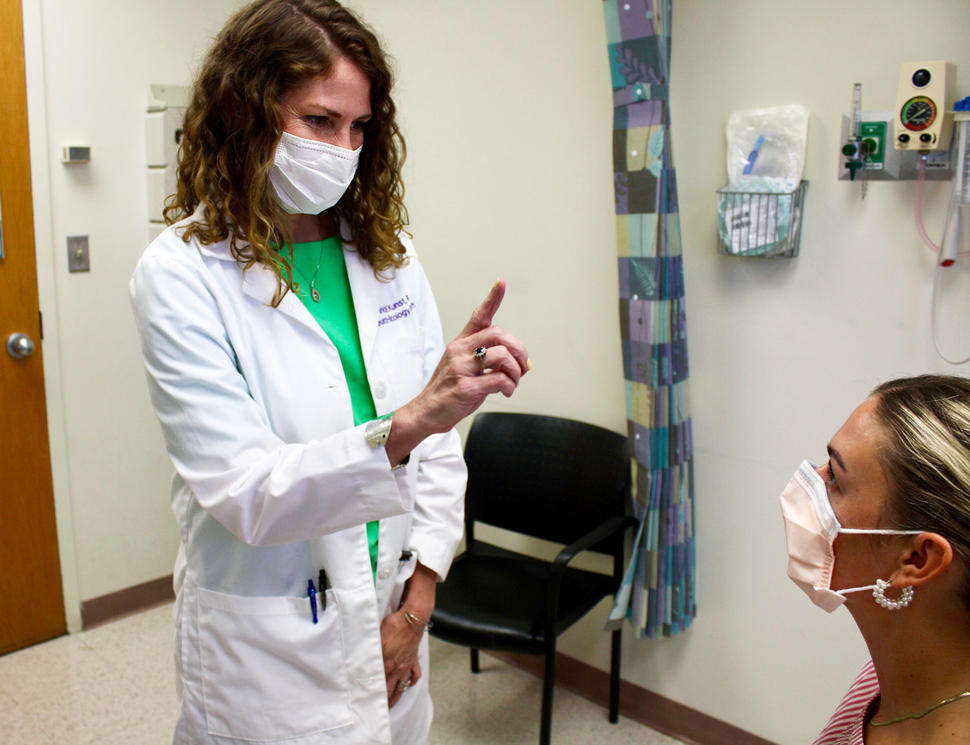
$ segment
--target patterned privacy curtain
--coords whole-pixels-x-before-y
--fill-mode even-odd
[[[613,159],[617,224],[621,330],[629,433],[633,444],[633,510],[640,522],[629,567],[610,614],[609,628],[617,628],[627,617],[639,636],[673,635],[688,627],[696,613],[691,426],[687,403],[688,366],[683,272],[675,174],[669,142],[668,74],[670,58],[671,0],[603,0],[614,103]]]

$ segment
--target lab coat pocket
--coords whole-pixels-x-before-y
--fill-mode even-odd
[[[231,595],[200,588],[198,621],[203,690],[207,729],[210,734],[246,740],[271,742],[339,728],[351,724],[348,675],[346,671],[338,602],[332,589],[326,592],[326,610],[319,613],[318,623],[313,623],[308,599],[297,597],[250,597]]]

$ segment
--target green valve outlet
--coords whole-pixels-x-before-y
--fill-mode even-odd
[[[875,167],[881,167],[885,164],[887,135],[887,121],[862,121],[860,127],[860,133],[862,140],[862,155],[868,164],[879,165]]]
[[[917,176],[917,152],[912,152],[905,158],[906,153],[895,146],[895,125],[896,111],[866,111],[860,110],[849,115],[843,113],[838,148],[838,176],[840,180],[860,182],[876,182],[902,180],[915,180]],[[927,178],[942,178],[943,174],[927,168]]]

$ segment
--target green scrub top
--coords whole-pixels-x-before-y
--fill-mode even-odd
[[[340,240],[336,236],[323,240],[293,244],[293,263],[296,292],[305,306],[336,347],[339,355],[350,394],[355,426],[377,418],[376,410],[367,378],[353,301]],[[378,520],[367,523],[367,534],[372,573],[376,578],[379,528]]]

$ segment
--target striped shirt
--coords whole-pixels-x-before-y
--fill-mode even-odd
[[[845,695],[834,713],[813,745],[864,745],[864,732],[866,717],[869,707],[879,694],[879,684],[871,659],[864,667]]]

